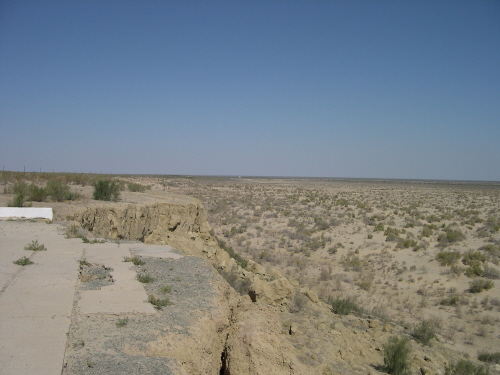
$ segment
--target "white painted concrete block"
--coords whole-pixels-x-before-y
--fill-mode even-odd
[[[52,208],[45,208],[23,207],[0,207],[0,218],[43,218],[48,219],[52,221],[53,217],[53,212]]]

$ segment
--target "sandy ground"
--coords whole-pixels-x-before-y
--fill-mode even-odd
[[[424,320],[430,321],[442,343],[473,358],[483,351],[490,352],[500,344],[500,183],[485,184],[442,182],[366,181],[360,180],[346,181],[274,179],[186,179],[169,180],[164,189],[171,192],[188,193],[199,198],[205,205],[210,223],[216,236],[223,240],[237,252],[258,262],[268,268],[274,268],[317,292],[321,298],[352,298],[367,311],[388,321],[393,321],[410,328]],[[469,252],[482,255],[479,265],[481,275],[466,275],[469,264],[465,264],[465,255]],[[495,287],[480,293],[470,293],[470,283],[477,279],[491,281]],[[435,259],[440,252],[456,252],[460,254],[453,266],[442,265]],[[463,234],[461,238],[442,241],[448,230]],[[389,240],[390,230],[396,234]]]

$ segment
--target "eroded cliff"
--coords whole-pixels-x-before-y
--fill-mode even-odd
[[[157,270],[158,279],[171,274],[165,281],[174,283],[179,296],[186,296],[174,306],[168,307],[154,319],[147,318],[143,323],[145,334],[128,341],[127,345],[108,340],[101,345],[117,348],[113,358],[121,355],[152,368],[165,367],[174,374],[315,374],[358,374],[375,373],[383,363],[382,346],[391,335],[402,332],[402,328],[382,322],[374,318],[343,317],[333,314],[329,306],[318,299],[315,293],[274,271],[266,269],[250,260],[244,269],[220,247],[211,235],[204,208],[198,200],[190,198],[182,202],[153,202],[146,204],[123,203],[89,207],[73,217],[84,228],[97,236],[120,240],[136,240],[151,244],[169,245],[188,256],[204,259],[208,269],[189,269],[180,276],[173,276],[177,268],[175,264],[162,270],[153,265],[144,267]],[[426,349],[413,348],[413,370],[428,374],[437,373],[449,357],[435,350],[432,357],[426,354]],[[235,280],[248,286],[244,295],[239,295],[215,270]],[[203,294],[208,300],[199,305],[203,298],[192,298],[194,291],[186,292],[190,287],[201,283],[208,288]],[[183,319],[183,325],[175,323],[181,315],[190,319]]]

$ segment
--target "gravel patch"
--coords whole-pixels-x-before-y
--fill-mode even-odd
[[[153,295],[160,300],[168,298],[170,304],[161,308],[154,314],[122,314],[118,315],[100,314],[80,314],[78,307],[79,291],[94,288],[101,288],[109,285],[106,277],[96,278],[87,282],[79,282],[76,295],[65,358],[63,375],[89,374],[173,374],[178,372],[176,360],[165,357],[144,355],[152,343],[165,336],[174,334],[186,338],[191,336],[190,327],[215,306],[217,292],[214,287],[214,279],[219,275],[201,258],[185,256],[179,259],[167,259],[144,257],[139,257],[145,264],[134,267],[139,274],[148,274],[154,281],[142,284],[148,295]],[[92,264],[83,266],[82,274],[94,276],[102,276],[110,272],[101,266]],[[138,355],[130,355],[131,351]]]

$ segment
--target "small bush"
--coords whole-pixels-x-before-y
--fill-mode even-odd
[[[10,202],[9,205],[11,207],[23,207],[25,199],[28,193],[28,186],[26,183],[22,182],[16,182],[12,187],[12,191],[15,195],[11,204]]]
[[[362,308],[359,306],[353,298],[340,298],[334,299],[332,298],[328,301],[331,306],[334,313],[340,315],[348,315],[352,313],[359,314],[363,312]]]
[[[437,239],[437,240],[440,244],[445,245],[452,243],[461,241],[465,239],[466,238],[464,234],[458,229],[454,229],[447,227],[449,228],[444,229],[445,233],[440,234]]]
[[[25,256],[23,256],[23,257],[13,262],[13,263],[17,265],[24,266],[29,265],[35,263],[30,260],[30,259]]]
[[[461,257],[461,256],[460,252],[456,251],[442,251],[437,254],[435,258],[439,262],[441,266],[450,266],[455,264]]]
[[[460,301],[460,296],[455,294],[451,295],[442,299],[440,303],[441,305],[448,306],[457,306]]]
[[[25,250],[36,251],[42,251],[47,250],[43,244],[39,244],[38,241],[39,240],[34,240],[24,248]]]
[[[120,193],[120,185],[115,181],[106,179],[104,180],[98,180],[93,184],[94,188],[93,197],[95,200],[112,201],[118,201]]]
[[[470,292],[473,293],[479,293],[485,290],[489,290],[489,289],[493,288],[494,284],[493,281],[479,278],[473,280],[469,283],[470,285]]]
[[[408,338],[403,337],[399,338],[394,336],[389,339],[388,343],[384,347],[384,369],[388,374],[395,375],[411,375],[410,364],[408,360],[408,355],[410,350]]]
[[[148,296],[148,302],[152,304],[156,309],[161,310],[163,306],[164,307],[172,304],[169,299],[169,298],[160,299],[151,294],[149,295]]]
[[[484,262],[487,260],[487,256],[483,253],[479,251],[473,251],[471,250],[466,252],[463,256],[462,262],[466,265],[469,265],[476,262]]]
[[[153,279],[149,274],[138,274],[136,277],[137,280],[142,283],[150,283],[154,281],[154,277]]]
[[[496,364],[500,364],[500,352],[491,353],[483,352],[478,355],[478,360],[480,360],[482,362],[492,363]]]
[[[36,184],[32,183],[28,188],[28,195],[27,200],[30,201],[42,202],[46,199],[48,194],[45,188],[41,187],[38,187]]]
[[[138,183],[130,182],[126,185],[128,186],[128,190],[132,192],[144,192],[151,187],[149,186],[143,185]]]
[[[473,260],[469,261],[469,267],[466,268],[465,272],[466,276],[471,277],[469,278],[477,277],[481,277],[484,275],[484,271],[482,267],[482,263],[480,261],[476,260]]]
[[[485,278],[492,279],[500,279],[500,270],[492,266],[484,265],[483,268],[483,275]]]
[[[129,320],[129,318],[119,318],[117,322],[116,321],[116,326],[119,327],[124,327],[128,324]]]
[[[472,362],[468,360],[460,360],[458,362],[445,367],[445,375],[489,375],[489,370],[483,366],[479,365],[476,365]]]
[[[65,183],[59,180],[49,180],[46,185],[46,193],[50,196],[53,201],[60,202],[68,200],[74,200],[79,196],[75,193],[72,193],[69,186]]]
[[[416,341],[424,345],[429,346],[430,346],[430,343],[431,339],[435,338],[436,336],[435,332],[432,326],[432,323],[428,320],[423,320],[420,324],[416,325],[413,329],[412,336]]]

